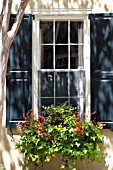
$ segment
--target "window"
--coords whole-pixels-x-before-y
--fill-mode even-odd
[[[62,19],[58,18],[60,19],[48,19],[50,20],[44,19],[40,19],[38,20],[39,32],[39,37],[38,46],[40,49],[37,67],[38,77],[38,108],[42,110],[42,106],[47,106],[53,104],[57,105],[59,104],[67,101],[67,102],[75,107],[77,112],[81,114],[84,112],[85,86],[85,82],[84,59],[84,20]]]
[[[89,100],[90,96],[90,70],[89,49],[90,47],[88,43],[89,39],[88,32],[88,16],[85,14],[73,14],[74,11],[57,11],[53,10],[53,12],[49,11],[46,15],[44,10],[44,15],[37,12],[34,16],[28,14],[23,16],[23,19],[18,32],[12,44],[9,55],[7,71],[6,82],[6,127],[9,128],[16,127],[16,123],[23,120],[23,113],[25,113],[32,108],[35,112],[37,108],[41,110],[43,105],[58,104],[66,101],[76,107],[76,111],[82,114],[85,108],[86,113],[89,113],[90,109],[90,104]],[[16,16],[17,15],[11,15],[10,25],[12,25]],[[64,14],[59,15],[58,12],[64,12]],[[84,101],[86,95],[88,96]]]

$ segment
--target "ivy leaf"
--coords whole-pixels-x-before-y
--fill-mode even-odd
[[[60,169],[64,169],[66,167],[63,165],[61,165]]]

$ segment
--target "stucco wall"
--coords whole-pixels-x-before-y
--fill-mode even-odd
[[[31,0],[26,10],[26,14],[30,12],[30,9],[45,8],[78,8],[85,8],[83,9],[91,8],[92,10],[92,12],[100,13],[101,12],[113,12],[113,6],[112,8],[113,0],[107,0],[109,1],[103,0]],[[15,144],[19,137],[17,134],[17,133],[14,129],[13,132],[13,138],[10,130],[5,128],[5,121],[6,117],[5,116],[6,110],[4,105],[3,129],[2,127],[2,140],[0,144],[0,170],[4,169],[5,170],[20,170],[22,169],[22,165],[23,159],[22,157],[17,150],[14,149]],[[105,159],[102,163],[90,162],[87,160],[86,162],[82,162],[82,163],[78,161],[77,166],[78,167],[77,170],[92,170],[90,169],[97,170],[113,170],[113,132],[109,130],[103,130],[104,136],[103,154],[105,155]],[[51,165],[50,166],[48,165],[41,169],[48,170],[58,170],[59,168],[59,159],[58,157],[56,162],[53,160]],[[16,13],[20,0],[13,0],[14,2],[12,8],[12,13]]]
[[[113,0],[107,0],[109,1],[103,0],[31,0],[26,10],[26,12],[29,12],[30,9],[38,8],[40,9],[49,8],[47,9],[56,8],[83,8],[85,9],[90,8],[95,12],[112,12],[113,10],[112,3],[113,5]],[[12,8],[13,13],[17,11],[18,5],[20,1],[20,0],[16,1],[18,0],[13,0],[14,2]]]

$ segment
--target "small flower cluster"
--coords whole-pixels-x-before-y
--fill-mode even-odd
[[[40,163],[46,162],[50,161],[52,156],[55,156],[55,153],[61,153],[62,155],[62,163],[61,168],[73,169],[75,161],[78,157],[82,158],[80,159],[89,158],[93,160],[100,161],[102,158],[102,154],[101,156],[102,150],[100,145],[103,141],[103,135],[101,130],[103,126],[99,123],[95,124],[94,125],[92,121],[87,122],[80,119],[80,115],[75,113],[75,108],[64,103],[58,106],[56,106],[52,105],[48,107],[44,107],[45,110],[48,116],[49,117],[45,117],[41,114],[37,120],[34,115],[32,110],[25,114],[24,115],[25,122],[18,124],[17,127],[19,130],[21,136],[20,140],[16,143],[16,148],[20,148],[22,153],[24,153],[26,159],[25,162],[25,167],[29,166],[29,164],[35,163],[36,165],[40,165]],[[71,159],[71,165],[70,163],[69,159],[70,161]]]
[[[79,136],[84,135],[84,131],[81,126],[80,114],[79,116],[79,114],[75,114],[73,115],[73,119],[75,126],[74,131],[74,135],[78,135]]]

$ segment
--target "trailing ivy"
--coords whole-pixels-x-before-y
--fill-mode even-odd
[[[25,162],[24,164],[25,168],[32,164],[34,164],[38,166],[39,164],[43,164],[45,162],[50,162],[51,158],[55,157],[56,153],[61,153],[62,157],[62,160],[61,169],[66,168],[72,170],[74,169],[75,165],[75,161],[79,157],[81,160],[87,158],[97,161],[102,161],[102,151],[101,144],[103,141],[102,127],[104,127],[99,123],[98,123],[94,125],[92,121],[87,122],[80,119],[80,118],[79,114],[76,114],[74,107],[70,106],[65,103],[58,106],[52,105],[44,108],[48,116],[49,117],[44,117],[44,116],[40,114],[39,118],[37,120],[35,117],[32,110],[27,113],[26,116],[24,113],[25,122],[18,124],[17,127],[21,137],[19,141],[16,144],[16,149],[20,147],[21,153],[25,154]]]

